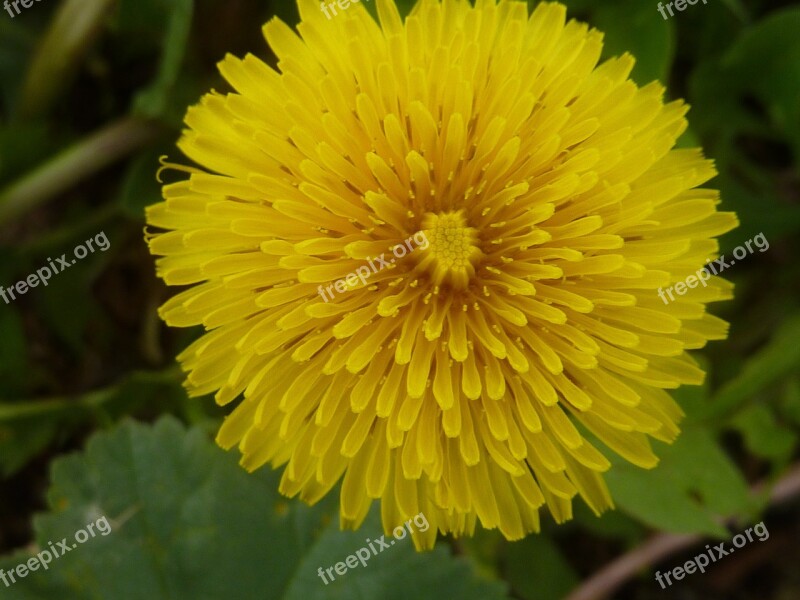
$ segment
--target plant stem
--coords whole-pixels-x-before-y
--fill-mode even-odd
[[[705,537],[695,534],[672,534],[662,533],[652,537],[639,546],[608,564],[573,591],[565,600],[602,600],[608,597],[628,580],[644,569],[658,563],[668,556],[689,548],[701,542]],[[770,489],[770,505],[780,504],[800,494],[800,464],[797,464]],[[754,495],[761,493],[766,486],[763,482],[751,490]]]
[[[0,226],[22,213],[67,190],[78,182],[102,169],[117,160],[127,155],[156,138],[160,129],[155,123],[134,118],[124,118],[107,126],[64,151],[43,165],[23,177],[0,194]]]
[[[84,58],[92,47],[104,28],[106,17],[115,4],[114,0],[66,0],[59,7],[57,12],[35,54],[24,83],[18,112],[22,118],[28,119],[37,117],[48,111],[58,99],[63,89],[70,83]]]
[[[132,381],[143,383],[163,383],[171,381],[179,381],[180,369],[175,365],[159,371],[142,371],[134,372],[111,386],[86,393],[80,396],[61,396],[40,400],[35,400],[7,403],[0,403],[0,421],[10,421],[42,415],[47,415],[84,410],[93,411],[113,398],[123,386]]]

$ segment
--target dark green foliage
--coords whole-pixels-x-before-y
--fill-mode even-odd
[[[22,93],[35,53],[63,2],[43,0],[13,20],[0,10],[0,284],[7,287],[102,230],[112,243],[108,252],[95,252],[60,277],[7,305],[0,300],[0,479],[0,567],[8,570],[29,557],[31,546],[68,536],[102,514],[118,527],[8,589],[0,583],[1,598],[206,599],[428,598],[558,600],[588,575],[658,531],[699,534],[730,540],[718,517],[734,517],[747,524],[764,518],[765,500],[747,493],[754,481],[778,478],[798,457],[800,407],[800,11],[776,0],[708,0],[664,21],[654,0],[567,0],[570,14],[605,32],[605,58],[629,51],[638,59],[633,76],[639,85],[660,79],[670,98],[685,98],[692,108],[682,146],[701,145],[716,163],[723,210],[737,211],[742,224],[722,241],[726,252],[763,231],[771,246],[725,273],[736,285],[736,300],[711,307],[732,324],[730,339],[710,344],[701,359],[709,374],[705,386],[675,393],[688,415],[675,445],[656,444],[661,466],[648,472],[618,460],[607,477],[618,511],[598,519],[580,506],[573,522],[559,527],[543,512],[543,534],[512,543],[483,530],[470,540],[441,540],[433,554],[416,555],[409,542],[325,587],[315,571],[343,559],[380,532],[375,510],[359,532],[339,532],[335,493],[313,508],[277,496],[277,475],[266,469],[249,476],[210,441],[224,412],[207,399],[187,399],[172,358],[198,333],[166,330],[155,313],[169,294],[154,277],[153,261],[143,243],[144,207],[159,200],[158,158],[179,159],[176,142],[186,108],[210,89],[227,91],[214,66],[226,54],[251,52],[274,64],[259,27],[275,14],[294,25],[298,16],[292,0],[120,0],[96,23],[101,33],[75,57],[74,74],[63,83],[56,101],[28,115]],[[40,204],[18,208],[19,194],[95,133],[130,118],[146,123],[143,137],[110,166],[68,183]],[[757,559],[763,567],[737,598],[766,598],[763,566],[783,551],[793,566],[800,560],[796,542],[784,551],[777,544]],[[626,588],[620,598],[666,598],[648,572]],[[689,597],[718,598],[705,579],[696,576],[680,583]],[[797,507],[774,517],[788,528],[797,522]],[[796,583],[782,585],[785,598],[800,597]],[[772,568],[771,579],[788,580],[789,569]],[[397,0],[404,15],[414,4]],[[156,425],[132,424],[126,416]]]

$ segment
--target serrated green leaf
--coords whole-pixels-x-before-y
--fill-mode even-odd
[[[474,567],[465,559],[452,557],[444,545],[440,544],[430,553],[416,553],[410,540],[391,540],[392,547],[369,560],[365,568],[361,565],[325,585],[317,573],[319,568],[326,569],[356,553],[359,548],[368,548],[367,540],[374,540],[382,535],[379,512],[374,508],[358,532],[339,532],[334,525],[329,525],[297,567],[296,574],[282,600],[324,600],[362,598],[379,598],[389,600],[425,599],[439,600],[442,594],[436,590],[446,589],[449,597],[462,599],[506,598],[503,585],[477,576]]]
[[[410,543],[399,542],[363,567],[354,569],[325,586],[316,570],[336,564],[382,534],[376,511],[358,532],[341,533],[331,521],[335,500],[330,494],[319,506],[310,508],[295,500],[288,500],[277,494],[278,474],[266,468],[250,475],[236,464],[236,455],[221,451],[198,429],[187,431],[172,418],[164,418],[153,427],[128,422],[113,431],[94,436],[83,454],[57,460],[53,468],[53,484],[47,496],[52,512],[35,519],[36,539],[42,548],[51,540],[71,539],[91,521],[106,516],[114,528],[108,536],[97,536],[52,563],[48,571],[36,571],[14,585],[10,599],[64,597],[73,600],[108,598],[116,600],[165,599],[217,600],[221,598],[303,600],[337,598],[439,599],[441,589],[450,590],[460,600],[490,600],[506,598],[500,583],[478,579],[468,561],[451,557],[443,543],[432,553],[417,554]],[[5,570],[27,558],[23,553],[0,562]]]

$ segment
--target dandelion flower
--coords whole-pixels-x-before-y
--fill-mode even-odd
[[[706,303],[731,297],[731,285],[717,276],[666,303],[657,292],[687,278],[718,252],[716,237],[737,226],[735,214],[717,211],[718,191],[699,187],[716,173],[699,149],[672,149],[686,125],[684,102],[666,102],[659,82],[639,87],[628,78],[635,60],[628,54],[599,63],[603,34],[566,17],[564,5],[543,2],[530,14],[524,1],[421,0],[404,21],[391,0],[377,0],[378,22],[358,3],[328,19],[316,0],[299,0],[301,19],[296,32],[276,18],[263,27],[265,37],[278,59],[277,71],[253,56],[227,57],[218,66],[234,92],[209,94],[187,112],[180,150],[202,168],[182,167],[190,176],[163,188],[164,200],[148,209],[148,241],[160,275],[168,285],[189,286],[164,304],[159,314],[171,327],[203,326],[207,332],[179,356],[192,396],[214,393],[219,405],[235,404],[217,436],[221,447],[239,446],[244,468],[283,468],[280,492],[314,504],[340,482],[341,526],[357,528],[378,499],[386,532],[420,512],[435,526],[414,535],[417,548],[432,548],[438,532],[470,536],[478,522],[514,540],[539,529],[541,507],[560,523],[572,517],[572,499],[578,495],[598,514],[614,505],[603,480],[608,450],[645,469],[657,464],[650,440],[674,441],[683,412],[665,390],[702,382],[704,374],[687,352],[727,336],[727,324],[706,312]],[[412,236],[423,234],[429,242],[328,299],[318,292]]]

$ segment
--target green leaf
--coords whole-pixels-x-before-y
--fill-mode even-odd
[[[361,548],[368,548],[366,540],[374,540],[382,535],[379,512],[373,508],[369,516],[358,532],[341,532],[333,525],[329,525],[297,566],[295,576],[282,600],[317,600],[363,598],[379,598],[389,600],[405,600],[409,598],[428,600],[441,600],[441,589],[446,589],[449,597],[468,600],[507,598],[503,585],[477,576],[474,567],[466,559],[450,557],[447,547],[441,543],[430,553],[417,553],[409,540],[385,540],[393,546],[370,559],[366,567],[360,565],[325,586],[316,572],[320,567],[326,569],[354,554]]]
[[[736,235],[745,240],[762,231],[773,244],[800,230],[800,210],[794,201],[791,182],[800,160],[800,40],[796,33],[800,27],[800,9],[794,8],[776,12],[745,30],[721,57],[709,56],[695,68],[689,80],[689,94],[693,109],[690,116],[693,126],[704,141],[709,155],[716,160],[720,175],[717,185],[721,189],[724,209],[736,211],[743,223]]]
[[[451,557],[442,542],[432,553],[416,553],[409,539],[400,542],[325,586],[316,571],[333,566],[383,534],[376,510],[358,532],[339,532],[330,517],[336,499],[330,495],[318,506],[311,508],[296,500],[288,500],[277,494],[278,474],[266,467],[251,475],[236,464],[236,453],[224,453],[198,429],[187,431],[172,418],[164,418],[153,427],[128,422],[113,431],[92,437],[85,453],[61,459],[54,464],[48,500],[52,512],[35,518],[36,540],[43,549],[49,540],[74,539],[77,531],[106,515],[113,528],[109,536],[97,535],[50,564],[50,570],[33,572],[9,589],[6,599],[67,597],[73,600],[104,598],[122,600],[190,598],[194,600],[216,600],[220,598],[305,600],[336,598],[438,599],[443,588],[462,600],[491,600],[505,598],[502,584],[478,579],[468,561]],[[7,570],[28,557],[20,553],[0,563]]]
[[[676,19],[671,19],[679,35],[676,46],[676,54],[682,64],[681,70],[676,73],[676,81],[684,82],[687,67],[692,68],[699,63],[721,55],[738,39],[744,27],[744,21],[722,0],[722,2],[710,1],[706,4],[699,4],[685,11]],[[732,0],[731,4],[738,2],[738,0]]]
[[[795,425],[800,425],[800,377],[794,375],[787,383],[783,396],[783,402],[781,408],[782,413],[789,421]]]
[[[550,539],[541,535],[531,535],[520,541],[508,544],[505,559],[506,577],[516,595],[525,600],[562,600],[579,583],[580,578],[566,561],[558,548]]]
[[[790,459],[793,451],[798,441],[796,435],[791,431],[778,423],[773,412],[767,407],[763,405],[755,405],[747,408],[738,414],[733,420],[733,424],[743,435],[747,448],[754,454],[763,458],[772,459],[784,462]]]
[[[396,0],[396,4],[401,16],[405,18],[411,11],[417,3],[417,0]],[[366,3],[369,4],[369,2]]]
[[[297,4],[296,2],[277,2],[275,3],[270,3],[270,16],[275,16],[292,27],[296,27],[300,20]]]
[[[479,572],[488,577],[494,578],[499,576],[497,565],[500,559],[500,554],[505,543],[505,540],[502,535],[497,529],[488,530],[477,525],[473,535],[461,539],[457,542],[461,548],[463,553],[470,556],[475,562]]]
[[[708,420],[713,420],[729,414],[738,407],[752,399],[757,393],[788,375],[796,373],[800,370],[800,345],[796,342],[800,334],[800,314],[796,314],[784,321],[772,340],[767,345],[748,360],[738,376],[726,383],[716,394],[712,402],[698,412],[698,417]]]
[[[722,0],[722,4],[724,4],[740,21],[746,22],[750,20],[749,14],[747,9],[743,4],[742,0]]]
[[[665,84],[674,56],[674,34],[672,21],[662,19],[653,4],[639,0],[622,0],[617,2],[599,3],[594,12],[593,25],[605,33],[603,56],[607,58],[629,52],[636,58],[636,64],[630,77],[640,85],[644,85],[658,79]]]
[[[728,74],[748,75],[746,81],[741,81],[739,87],[750,90],[765,104],[772,121],[779,129],[792,135],[796,151],[800,153],[800,104],[798,94],[800,83],[800,38],[796,35],[800,27],[800,9],[792,8],[771,15],[746,32],[730,50],[722,65]]]
[[[193,0],[124,0],[120,5],[118,20],[121,29],[143,35],[147,38],[156,38],[161,51],[157,73],[152,83],[138,92],[134,100],[133,112],[138,115],[150,118],[164,118],[172,107],[171,101],[177,90],[177,83],[180,76],[190,32],[193,12]]]
[[[692,130],[689,126],[684,133],[680,136],[676,142],[676,148],[697,148],[701,146],[701,143],[696,134]]]
[[[410,14],[413,7],[417,4],[417,0],[394,0],[401,18],[405,19]],[[360,0],[366,9],[373,17],[378,22],[377,2],[372,0]]]
[[[20,95],[17,111],[21,118],[30,119],[47,115],[54,106],[65,100],[64,93],[73,82],[99,37],[103,34],[107,21],[107,15],[114,5],[116,0],[65,0],[58,3],[58,8],[45,33],[40,39],[27,71]]]
[[[55,9],[55,3],[48,3],[48,9],[41,11],[32,11],[33,15],[26,15],[25,19],[12,19],[6,18],[0,19],[0,114],[7,115],[12,112],[12,107],[16,106],[18,95],[33,52],[37,42],[45,25],[44,18],[49,17],[49,12]]]
[[[618,0],[612,3],[591,2],[586,0],[565,0],[568,10],[568,18],[575,18],[587,22],[604,33],[603,60],[627,52],[636,58],[636,64],[632,72],[632,78],[638,85],[644,85],[654,80],[666,81],[674,56],[674,33],[672,21],[662,19],[654,4],[644,3],[639,0]]]
[[[605,476],[617,507],[651,526],[676,533],[700,533],[723,536],[727,533],[715,518],[742,514],[752,508],[746,483],[737,468],[720,448],[708,431],[690,428],[682,432],[675,444],[668,446],[659,444],[656,454],[662,458],[656,469],[647,471],[623,462],[614,465]]]

